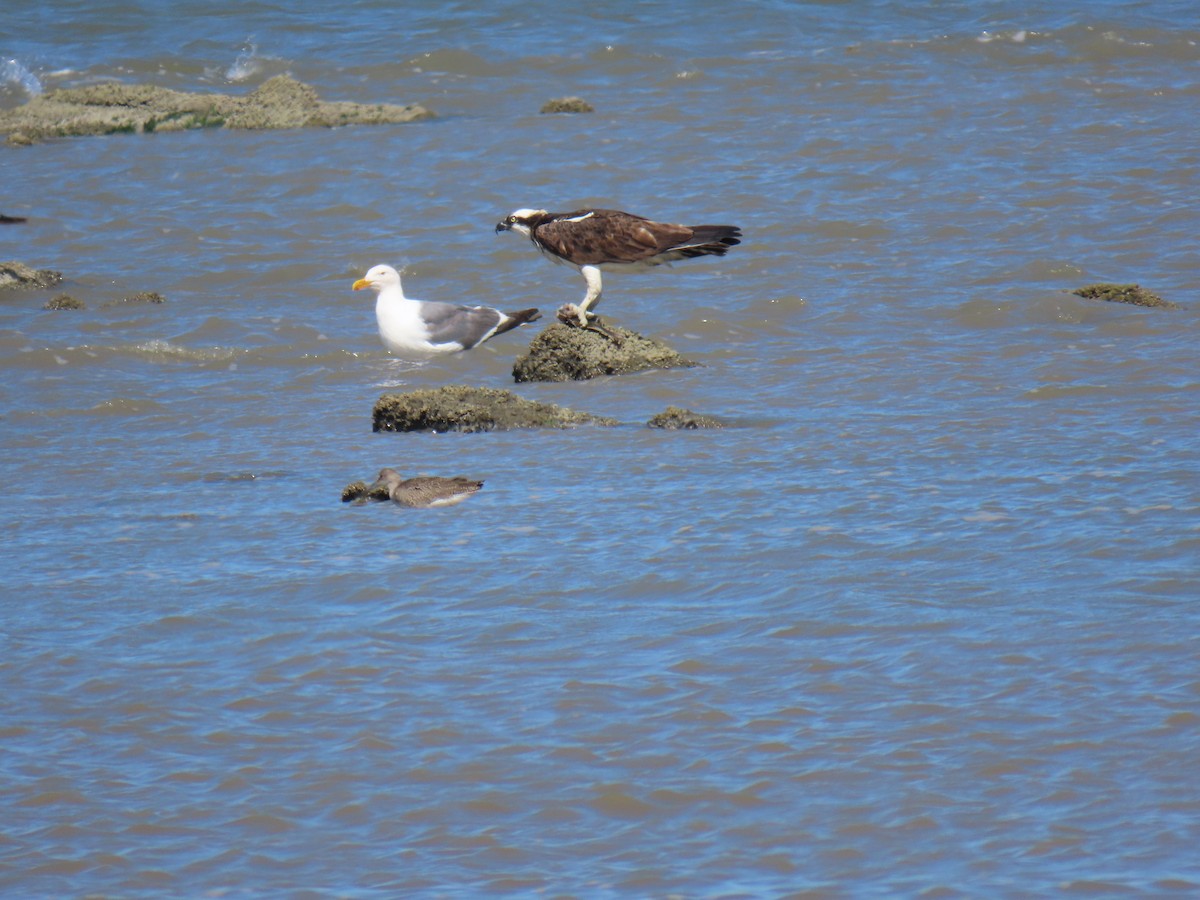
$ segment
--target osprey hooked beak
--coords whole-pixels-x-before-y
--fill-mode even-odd
[[[542,216],[546,216],[546,211],[527,208],[523,208],[514,211],[496,225],[495,232],[514,231],[527,237],[532,235],[531,222]]]

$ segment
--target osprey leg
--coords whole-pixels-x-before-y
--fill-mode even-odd
[[[586,327],[589,307],[599,301],[602,290],[602,280],[601,271],[598,267],[590,265],[584,265],[579,268],[587,283],[587,293],[582,303],[577,307],[580,326]]]

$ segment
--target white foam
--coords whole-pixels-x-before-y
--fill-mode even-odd
[[[31,96],[36,96],[42,93],[42,84],[38,78],[16,59],[9,59],[0,64],[0,84],[6,85],[10,84],[18,86]]]
[[[225,72],[225,78],[231,82],[239,82],[244,81],[258,74],[263,68],[263,64],[257,53],[257,45],[248,40],[234,62]]]

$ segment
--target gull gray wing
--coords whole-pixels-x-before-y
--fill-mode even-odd
[[[429,332],[429,341],[435,344],[458,343],[465,349],[470,349],[490,337],[506,317],[498,310],[482,306],[470,307],[445,303],[421,302],[421,316]]]

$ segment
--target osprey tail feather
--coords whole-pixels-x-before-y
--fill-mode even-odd
[[[672,249],[689,258],[706,255],[724,256],[729,248],[740,243],[742,235],[739,227],[723,225],[690,226],[692,237],[688,242]]]

